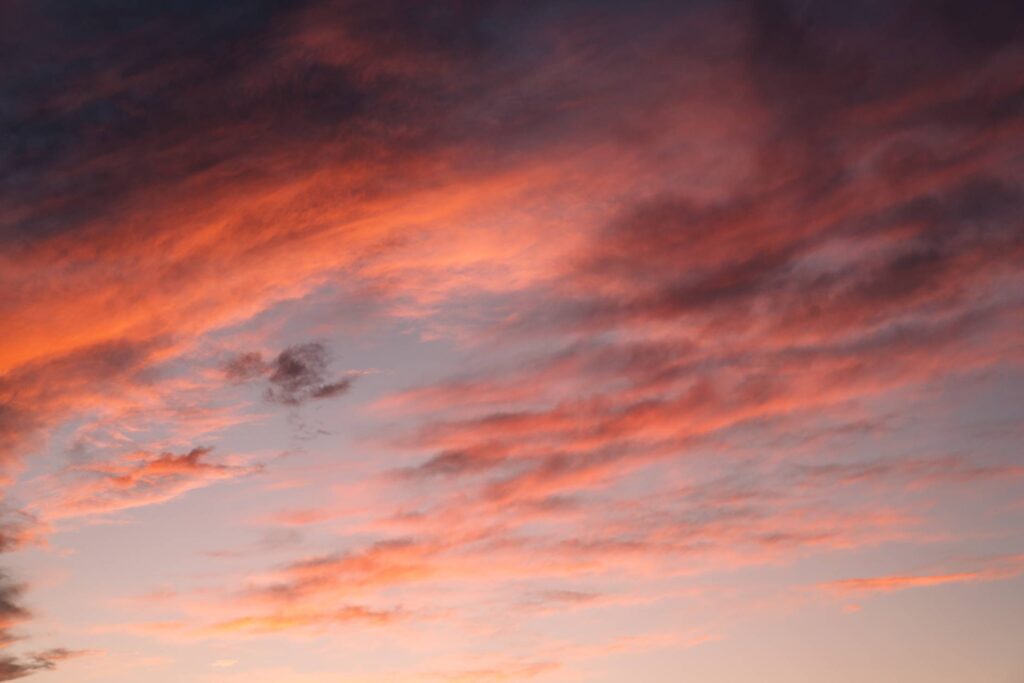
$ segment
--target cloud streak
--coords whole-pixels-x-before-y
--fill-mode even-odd
[[[99,462],[75,467],[65,473],[60,482],[54,484],[58,491],[53,497],[38,504],[40,515],[50,521],[73,517],[113,513],[123,510],[166,502],[189,491],[207,486],[213,483],[259,473],[263,469],[257,465],[227,464],[208,461],[212,449],[200,447],[183,454],[163,453],[158,454],[134,453],[113,462]]]
[[[1024,558],[1017,556],[1007,556],[992,559],[979,567],[965,571],[934,574],[896,575],[846,579],[839,580],[823,584],[821,588],[843,596],[853,596],[895,592],[914,588],[931,587],[952,584],[996,581],[1010,579],[1024,573]]]

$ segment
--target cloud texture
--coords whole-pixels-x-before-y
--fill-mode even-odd
[[[110,654],[71,661],[50,675],[138,681],[138,665],[163,667],[152,680],[253,680],[629,680],[615,662],[643,662],[654,683],[685,666],[665,655],[718,641],[754,653],[742,636],[768,614],[802,613],[841,597],[876,595],[878,605],[910,588],[1006,591],[1020,585],[1022,461],[1019,445],[1024,323],[1024,11],[1008,1],[797,2],[782,0],[484,2],[15,0],[0,10],[0,319],[0,469],[9,524],[0,525],[0,551],[14,564],[0,582],[0,643],[20,649],[23,628]],[[55,669],[71,650],[32,648],[0,658],[0,681]],[[165,661],[164,648],[186,648],[239,666],[192,670],[198,655]],[[61,601],[61,581],[96,587],[97,603]],[[990,667],[974,678],[1002,676],[1010,666],[994,635]],[[941,680],[920,661],[906,680]],[[355,650],[344,662],[330,654],[341,640]]]

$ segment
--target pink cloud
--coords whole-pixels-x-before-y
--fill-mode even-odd
[[[979,567],[966,571],[931,574],[876,576],[878,577],[845,579],[829,582],[821,585],[822,589],[844,596],[866,595],[876,593],[888,593],[915,588],[930,587],[951,584],[998,581],[1014,578],[1024,573],[1024,556],[1006,556],[990,559]]]
[[[166,502],[192,490],[208,486],[214,483],[254,474],[262,471],[261,466],[210,462],[208,458],[212,448],[196,448],[184,454],[163,453],[155,455],[143,452],[131,454],[115,461],[101,462],[71,468],[61,476],[61,482],[53,485],[58,491],[35,505],[43,519],[54,521],[60,519],[111,513],[133,508]]]

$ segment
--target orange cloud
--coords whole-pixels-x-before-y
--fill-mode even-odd
[[[311,611],[288,609],[269,615],[240,617],[212,624],[207,630],[210,635],[221,635],[235,633],[264,634],[301,629],[322,628],[346,624],[387,625],[405,617],[401,612],[375,610],[357,606],[346,606],[341,608],[327,611]]]
[[[967,571],[937,574],[913,575],[898,575],[838,580],[821,585],[823,589],[842,595],[849,595],[893,592],[907,589],[961,583],[989,582],[1013,578],[1024,573],[1024,556],[1008,556],[993,559],[980,568]]]
[[[72,517],[110,513],[142,506],[166,502],[191,490],[207,486],[215,482],[249,475],[262,471],[259,466],[214,463],[206,461],[211,448],[195,448],[187,453],[179,455],[164,453],[153,455],[146,453],[135,453],[114,462],[103,462],[75,467],[65,473],[59,486],[59,492],[49,499],[42,500],[35,506],[44,519],[52,521]]]

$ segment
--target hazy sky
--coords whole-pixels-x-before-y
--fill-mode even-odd
[[[0,0],[0,682],[28,677],[43,683],[809,683],[1024,682],[1024,2],[986,0],[626,0],[430,2],[375,0]]]

